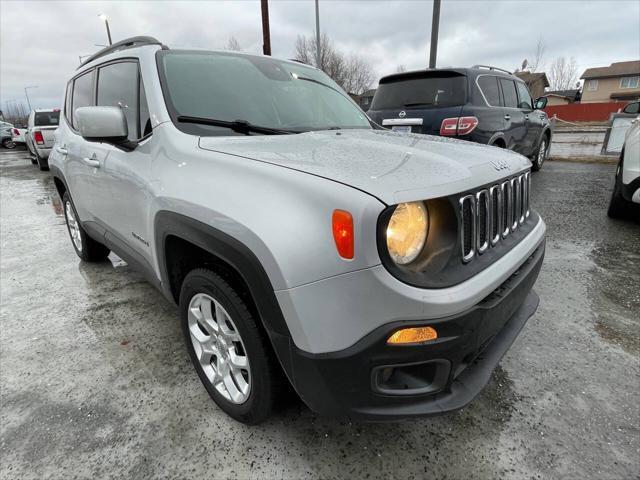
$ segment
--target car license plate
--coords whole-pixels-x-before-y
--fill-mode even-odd
[[[392,126],[392,130],[399,133],[411,133],[411,126]]]

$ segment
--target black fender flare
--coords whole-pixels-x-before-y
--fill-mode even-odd
[[[286,374],[293,383],[290,350],[292,343],[291,335],[278,302],[271,282],[259,259],[244,243],[214,227],[189,217],[170,211],[162,210],[157,212],[154,221],[154,231],[157,259],[165,296],[174,300],[167,263],[166,244],[168,236],[174,236],[189,242],[219,258],[235,269],[247,285],[263,325]]]
[[[500,131],[493,134],[487,143],[488,145],[493,146],[494,146],[494,144],[497,139],[501,139],[504,140],[505,144],[505,148],[509,148],[508,147],[506,139],[504,132]]]
[[[70,191],[66,180],[63,173],[62,172],[59,168],[53,165],[49,165],[50,172],[52,176],[56,179],[60,180],[64,186],[65,190],[66,191]],[[62,197],[56,185],[56,190],[57,190],[60,197],[62,200]]]

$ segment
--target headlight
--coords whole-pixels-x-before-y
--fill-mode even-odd
[[[428,228],[428,214],[423,202],[412,202],[410,203],[402,203],[397,206],[389,221],[386,233],[388,250],[391,257],[397,264],[404,265],[409,263],[415,259],[421,252],[426,240]]]

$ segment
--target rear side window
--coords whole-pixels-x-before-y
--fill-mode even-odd
[[[93,104],[92,88],[93,84],[93,71],[83,75],[75,79],[74,83],[72,101],[72,124],[75,128],[77,124],[76,110],[81,107],[92,106]]]
[[[423,108],[456,106],[463,105],[466,101],[466,95],[467,77],[460,75],[443,75],[439,76],[401,77],[380,84],[373,99],[371,109],[376,110],[410,108]]]
[[[626,106],[623,110],[624,113],[633,114],[638,114],[640,110],[640,102],[634,102],[636,103],[631,103]]]
[[[478,84],[487,102],[491,106],[500,106],[500,97],[499,90],[498,81],[497,77],[490,75],[483,75],[478,77]]]
[[[137,104],[138,88],[138,67],[137,63],[131,62],[121,62],[108,65],[99,69],[98,77],[97,96],[97,105],[102,106],[117,106],[121,107],[125,115],[128,127],[128,136],[129,140],[135,140],[140,137],[138,130],[138,108]]]
[[[519,102],[518,106],[522,109],[532,110],[533,109],[532,105],[533,103],[528,89],[524,83],[520,82],[516,82],[518,93],[519,98]]]
[[[504,106],[511,108],[518,108],[518,99],[515,85],[512,80],[500,78],[499,80],[502,90],[504,101]]]
[[[54,112],[35,112],[34,121],[34,126],[57,126],[59,123],[59,118],[60,114],[59,110]]]

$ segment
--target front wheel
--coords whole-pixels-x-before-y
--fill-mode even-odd
[[[87,235],[80,222],[74,205],[68,192],[65,192],[62,199],[67,228],[74,248],[78,257],[85,261],[92,262],[97,262],[105,260],[110,251],[106,246]]]
[[[183,332],[190,357],[200,379],[211,397],[220,408],[235,420],[248,424],[260,423],[270,415],[278,392],[282,383],[282,374],[268,339],[259,326],[258,320],[241,295],[216,273],[205,269],[195,269],[187,275],[182,285],[179,304]]]
[[[548,154],[548,146],[547,137],[543,136],[542,140],[541,140],[539,148],[532,162],[532,171],[538,171],[541,169],[544,162]]]
[[[607,213],[610,218],[619,219],[623,219],[627,217],[631,206],[629,202],[623,198],[622,193],[621,177],[622,163],[621,161],[617,167],[614,186]]]

